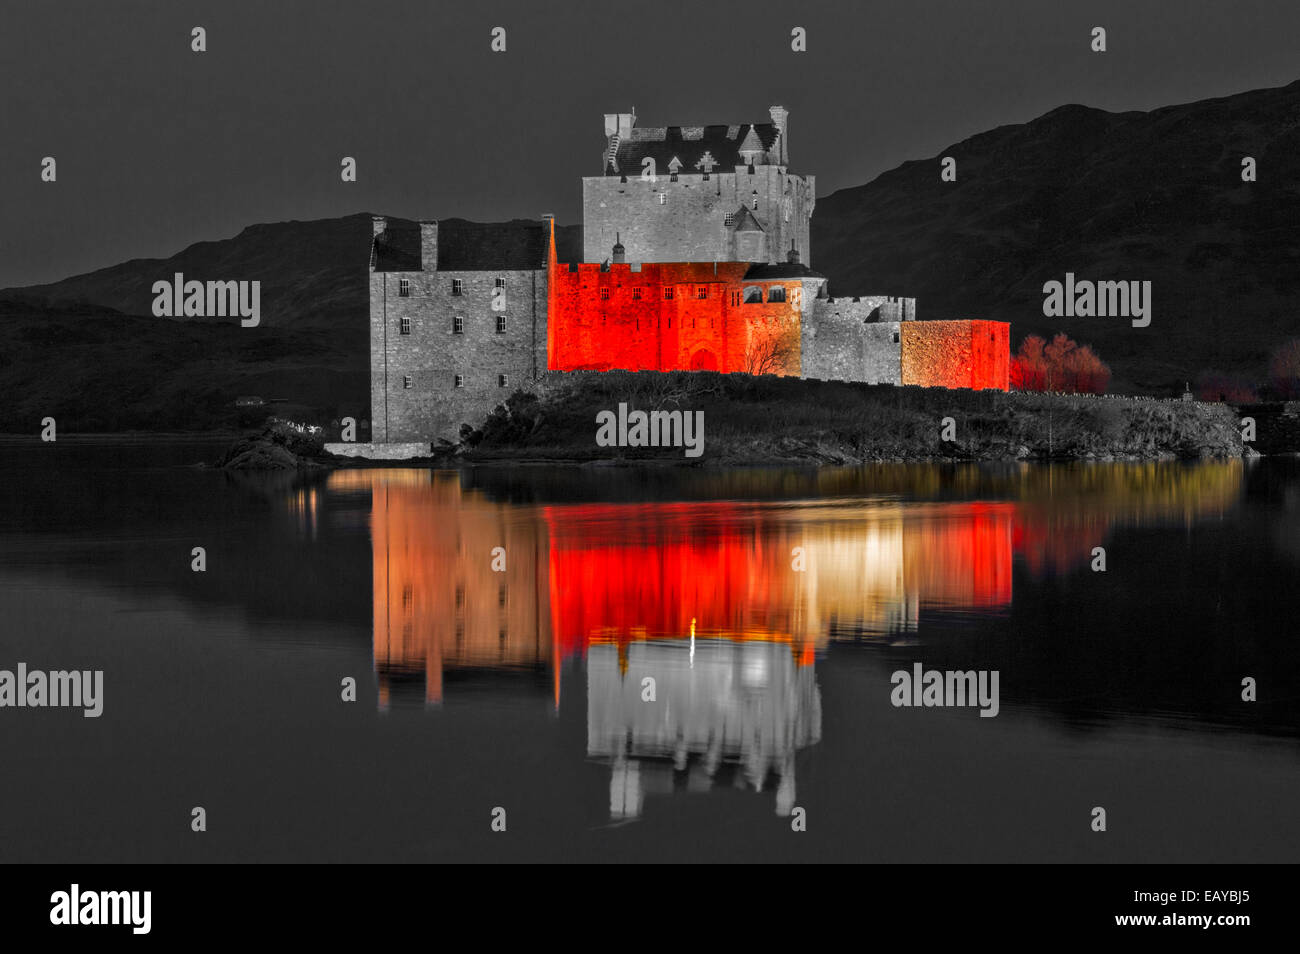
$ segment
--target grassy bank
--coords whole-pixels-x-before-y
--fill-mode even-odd
[[[798,462],[846,464],[885,460],[979,459],[983,460],[1220,458],[1241,456],[1243,449],[1235,413],[1227,406],[1192,402],[896,387],[737,374],[630,372],[551,374],[527,392],[517,392],[476,430],[466,432],[461,455],[468,460],[659,460],[678,463],[747,464]],[[603,410],[617,410],[620,401],[632,409],[704,412],[704,452],[699,458],[686,458],[681,448],[596,446],[596,415]],[[951,418],[953,440],[944,440],[944,418]]]

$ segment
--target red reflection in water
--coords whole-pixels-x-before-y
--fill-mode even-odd
[[[587,642],[686,636],[694,619],[697,633],[723,634],[740,639],[778,639],[792,641],[801,657],[829,634],[810,622],[832,620],[864,624],[909,619],[908,602],[947,607],[997,607],[1010,603],[1013,503],[942,504],[925,507],[912,519],[896,507],[853,519],[814,508],[806,517],[733,503],[591,506],[547,508],[551,621],[564,655],[582,652]],[[880,612],[893,602],[895,614]]]
[[[457,477],[417,471],[369,471],[331,477],[333,490],[370,489],[374,585],[374,653],[382,701],[403,684],[420,690],[426,701],[441,700],[446,670],[551,670],[558,702],[560,661],[598,643],[617,644],[622,659],[631,642],[696,637],[786,643],[795,662],[807,666],[834,635],[881,635],[915,630],[920,609],[998,608],[1009,604],[1016,505],[1009,503],[770,505],[733,502],[515,507],[462,491]],[[505,572],[493,570],[493,548],[505,548]]]

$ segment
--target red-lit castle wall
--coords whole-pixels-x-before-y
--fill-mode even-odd
[[[744,279],[749,263],[642,263],[635,271],[630,263],[599,264],[553,265],[548,278],[548,367],[555,370],[713,370],[731,372],[751,370],[764,341],[774,339],[782,343],[782,359],[772,372],[798,375],[800,368],[800,296],[793,292],[802,282],[747,284]],[[763,301],[742,304],[746,287],[761,287]],[[786,301],[766,301],[772,287],[786,288]]]
[[[752,264],[741,262],[567,264],[557,262],[552,244],[547,277],[547,366],[553,370],[708,370],[833,377],[837,379],[955,388],[1009,388],[1009,324],[990,321],[906,321],[890,324],[857,323],[859,346],[854,354],[831,356],[815,354],[818,334],[805,335],[804,323],[818,328],[818,304],[831,307],[816,297],[823,280],[745,280]],[[829,349],[844,345],[833,335],[820,335]],[[783,300],[771,301],[773,289],[781,289]],[[899,328],[900,338],[891,342],[892,328]],[[894,374],[881,368],[893,360]]]
[[[1008,390],[1009,384],[1009,323],[980,320],[953,320],[949,321],[911,321],[901,323],[901,384],[935,387]]]

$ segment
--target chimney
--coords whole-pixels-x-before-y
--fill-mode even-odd
[[[373,230],[373,235],[377,236],[385,230],[387,226],[387,220],[385,216],[376,215],[372,216]]]
[[[788,165],[787,121],[789,112],[782,106],[771,106],[769,110],[772,121],[779,133],[779,151],[778,160],[781,165]]]
[[[425,271],[437,271],[438,254],[438,221],[420,221],[421,253],[421,268]]]

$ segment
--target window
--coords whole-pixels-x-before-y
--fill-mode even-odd
[[[708,286],[697,286],[696,298],[700,300],[704,300],[708,298]]]
[[[663,205],[666,204],[666,197],[667,199],[666,193],[660,192],[658,198],[659,204]]]
[[[642,289],[638,287],[632,290],[632,299],[638,301],[642,299]]]
[[[454,388],[463,388],[464,384],[464,374],[454,374]]]
[[[507,375],[503,374],[498,374],[498,387],[503,388],[507,387],[508,383]]]
[[[742,296],[740,292],[733,292],[730,295],[730,304],[734,306],[742,304]]]
[[[609,288],[600,288],[599,292],[599,296],[600,300],[609,300],[610,296],[610,292]]]
[[[744,304],[757,303],[762,303],[763,299],[762,293],[762,289],[756,286],[749,286],[744,289]]]
[[[724,226],[729,227],[734,226],[735,222],[735,214],[730,212],[725,214],[724,219]]]
[[[786,290],[784,286],[775,286],[768,289],[767,302],[786,302]]]
[[[463,293],[463,285],[461,279],[452,279],[452,290],[451,292],[453,296],[461,296]]]
[[[899,343],[900,337],[898,331],[894,331],[892,335],[892,339],[893,343]]]
[[[399,297],[410,297],[410,279],[399,279]]]
[[[752,195],[752,208],[756,210],[758,209],[758,195],[757,190],[753,190]]]
[[[463,316],[455,316],[453,320],[453,334],[463,334],[464,324]]]
[[[411,375],[405,375],[403,378],[403,386],[406,390],[412,388],[413,384]]]
[[[496,334],[506,334],[506,316],[502,315],[498,315],[496,318]]]
[[[400,335],[410,335],[411,319],[405,316],[400,318]]]
[[[664,300],[673,300],[674,296],[674,291],[672,287],[665,287],[663,290],[663,296]]]
[[[495,288],[501,289],[506,287],[506,280],[502,277],[497,277],[495,280]]]

